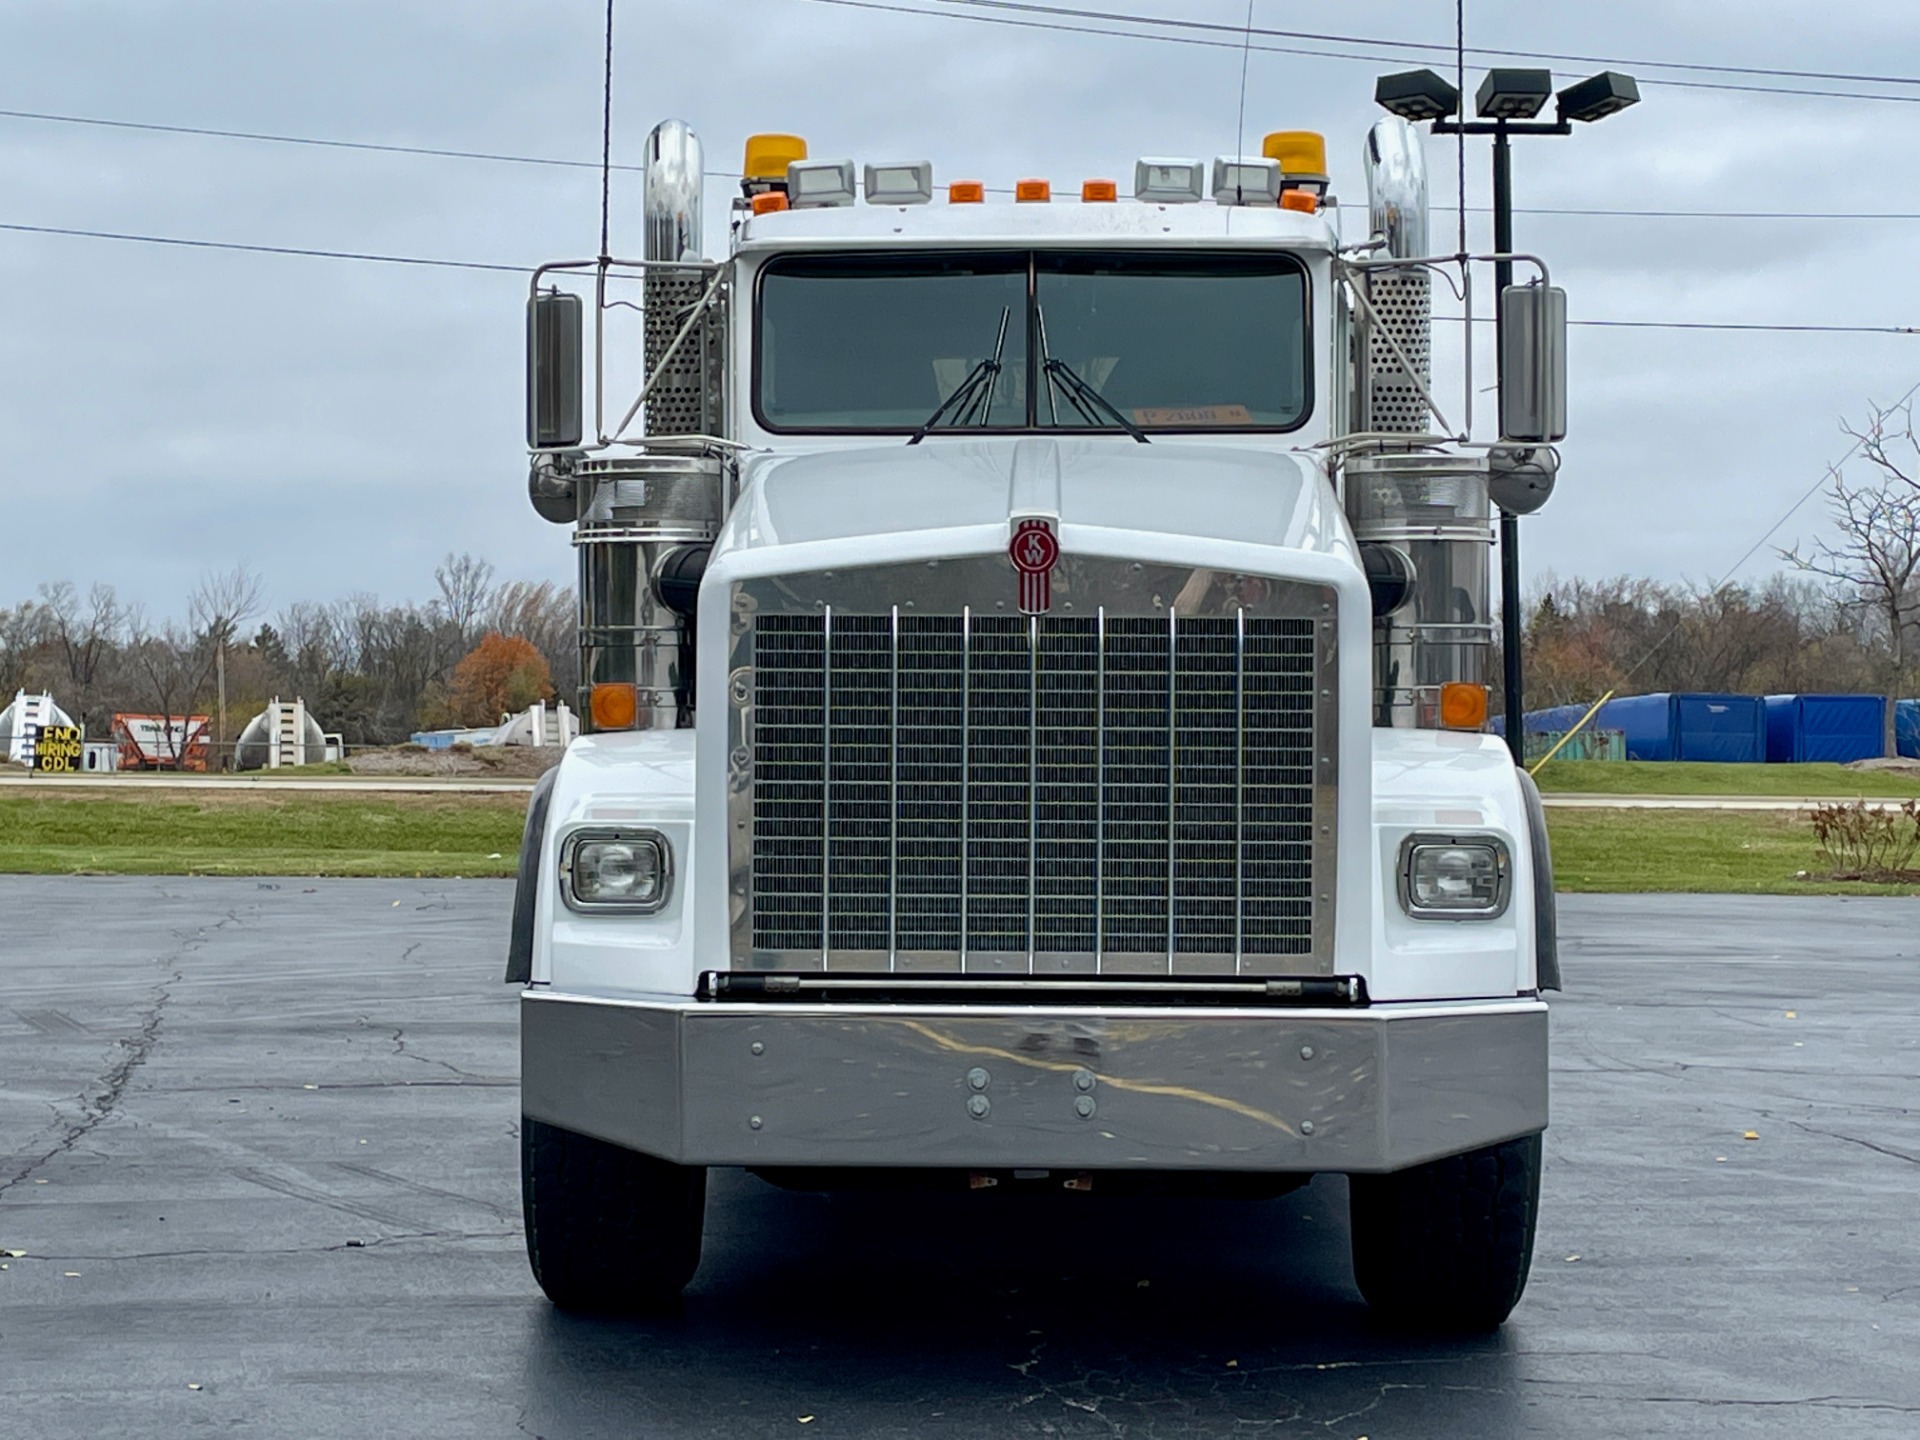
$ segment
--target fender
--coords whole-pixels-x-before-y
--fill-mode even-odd
[[[1526,804],[1534,888],[1535,949],[1537,984],[1541,990],[1562,990],[1562,980],[1557,951],[1557,923],[1551,854],[1542,797],[1532,776],[1525,769],[1517,769]]]
[[[537,782],[531,794],[519,853],[504,983],[526,985],[531,979],[536,901],[547,815],[559,768],[551,767]]]

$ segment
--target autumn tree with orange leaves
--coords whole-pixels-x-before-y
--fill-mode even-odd
[[[531,641],[490,630],[454,668],[448,699],[452,720],[458,725],[479,726],[497,723],[506,715],[521,711],[536,701],[550,699],[553,694],[548,664]]]

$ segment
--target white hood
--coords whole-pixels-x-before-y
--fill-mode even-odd
[[[982,527],[1003,527],[1014,516],[1049,516],[1079,531],[1111,530],[1352,555],[1352,541],[1343,515],[1320,469],[1289,454],[1212,444],[1138,443],[1112,437],[1069,439],[1046,437],[962,440],[936,436],[921,445],[870,446],[748,461],[742,495],[727,524],[720,552],[827,543],[885,535],[955,531],[956,554],[972,550]]]

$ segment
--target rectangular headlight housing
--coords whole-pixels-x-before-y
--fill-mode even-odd
[[[671,846],[665,836],[655,830],[624,827],[579,829],[568,836],[561,849],[560,876],[563,899],[570,909],[586,913],[652,914],[666,905],[672,882]]]
[[[1398,870],[1398,893],[1403,910],[1411,917],[1423,919],[1493,919],[1505,912],[1511,895],[1512,868],[1509,848],[1500,837],[1484,834],[1413,834],[1401,843]]]

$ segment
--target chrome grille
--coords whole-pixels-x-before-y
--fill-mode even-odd
[[[1302,973],[1329,953],[1331,851],[1328,754],[1330,705],[1321,696],[1325,621],[1236,610],[1204,616],[847,613],[823,605],[809,613],[758,613],[751,621],[750,756],[750,920],[748,964],[882,970],[1152,973]]]

